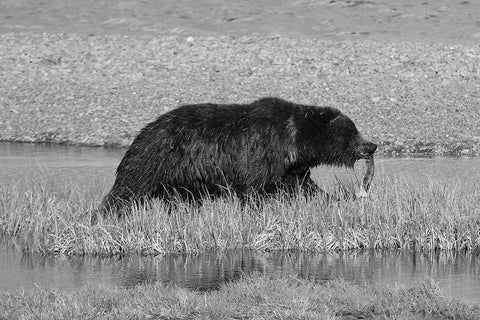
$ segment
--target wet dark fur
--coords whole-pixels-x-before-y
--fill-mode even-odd
[[[338,110],[333,108],[295,104],[278,98],[264,98],[249,104],[218,105],[214,104],[186,105],[164,114],[141,130],[126,153],[117,169],[115,184],[102,203],[103,209],[118,209],[123,203],[138,199],[157,197],[166,198],[173,195],[188,199],[200,199],[206,196],[217,196],[231,191],[240,196],[247,195],[253,191],[257,193],[272,193],[282,190],[292,192],[300,187],[307,193],[321,191],[310,177],[310,169],[321,164],[352,167],[357,160],[375,151],[376,145],[363,139],[352,121]]]

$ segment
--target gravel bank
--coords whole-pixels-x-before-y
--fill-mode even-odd
[[[292,101],[337,107],[353,119],[364,136],[380,144],[379,153],[386,155],[416,154],[445,155],[480,155],[480,46],[405,43],[387,43],[370,41],[352,42],[336,42],[320,40],[242,37],[184,37],[172,36],[150,37],[105,35],[99,36],[48,34],[11,33],[0,35],[0,141],[49,142],[101,146],[127,146],[143,126],[161,114],[181,104],[204,102],[249,102],[262,96],[278,96]]]

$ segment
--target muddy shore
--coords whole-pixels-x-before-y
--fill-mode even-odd
[[[425,155],[478,155],[480,151],[480,46],[452,45],[402,42],[354,41],[335,41],[273,37],[144,36],[7,33],[0,36],[0,141],[49,142],[98,146],[128,146],[139,130],[159,115],[181,104],[205,102],[226,103],[242,103],[266,96],[276,96],[301,103],[335,106],[352,118],[365,137],[379,143],[379,153],[386,155],[420,154]]]

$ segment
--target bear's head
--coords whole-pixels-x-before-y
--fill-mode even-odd
[[[299,149],[305,152],[303,155],[310,159],[309,166],[316,166],[322,164],[338,166],[342,166],[353,167],[357,160],[370,158],[376,151],[377,145],[364,139],[356,127],[352,120],[343,114],[337,109],[329,107],[310,107],[303,110],[303,116],[298,123],[299,127],[297,139]]]

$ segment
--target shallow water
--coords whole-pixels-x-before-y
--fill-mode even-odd
[[[0,16],[0,32],[62,32],[86,34],[120,34],[147,35],[172,34],[186,36],[208,35],[213,36],[223,35],[240,36],[244,35],[265,36],[281,36],[293,38],[317,38],[337,40],[353,40],[372,39],[383,42],[388,39],[399,41],[438,41],[448,43],[458,43],[477,44],[480,37],[479,22],[480,3],[476,1],[462,1],[440,0],[429,1],[403,0],[390,1],[384,0],[367,1],[361,0],[303,0],[299,1],[277,0],[273,6],[270,0],[245,0],[241,1],[225,0],[163,0],[159,6],[158,1],[150,0],[137,1],[133,0],[76,0],[64,1],[52,0],[48,1],[3,1]]]
[[[159,282],[201,291],[219,288],[223,283],[236,280],[242,276],[255,273],[266,274],[273,277],[292,276],[314,280],[318,282],[341,278],[360,285],[371,284],[408,286],[430,279],[434,280],[445,295],[471,303],[480,303],[480,270],[479,257],[473,255],[425,254],[397,251],[326,254],[302,253],[259,253],[248,251],[233,251],[224,253],[212,252],[194,256],[174,255],[151,257],[143,257],[136,255],[109,258],[77,257],[71,258],[23,254],[4,244],[0,248],[0,291],[10,291],[38,286],[68,290],[90,284],[107,284],[122,287],[130,287],[140,284]]]
[[[224,253],[213,252],[194,256],[141,257],[136,255],[110,258],[77,257],[71,258],[23,254],[13,245],[0,242],[0,291],[31,287],[35,285],[69,289],[91,283],[106,283],[124,287],[157,281],[199,290],[216,289],[224,282],[236,279],[242,275],[257,272],[273,275],[293,275],[321,281],[341,277],[359,284],[376,283],[390,285],[409,285],[429,277],[436,281],[446,294],[467,301],[480,301],[480,264],[476,255],[429,255],[397,251],[331,254],[289,253],[256,253],[248,251],[239,251]],[[126,149],[77,147],[41,144],[0,143],[0,182],[20,186],[34,179],[50,179],[59,184],[66,183],[85,189],[95,186],[106,192],[113,181],[115,169]],[[451,183],[466,183],[479,181],[480,175],[480,158],[376,158],[376,180],[386,177],[416,180],[420,184],[435,181],[447,181]],[[327,190],[335,186],[336,181],[349,181],[360,178],[364,171],[364,164],[360,163],[354,171],[343,168],[319,168],[314,171],[314,179]]]

